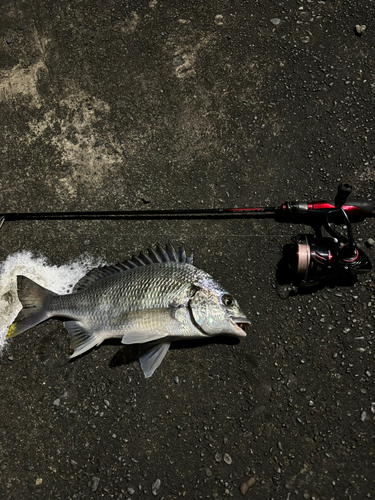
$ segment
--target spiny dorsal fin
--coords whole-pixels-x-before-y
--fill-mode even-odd
[[[161,263],[175,262],[185,264],[193,264],[193,254],[187,256],[185,249],[183,246],[176,251],[172,244],[168,244],[165,249],[158,244],[155,249],[149,249],[148,253],[142,252],[137,256],[134,256],[130,259],[114,265],[105,266],[93,269],[77,282],[73,289],[73,293],[81,290],[106,277],[122,272],[139,267]]]

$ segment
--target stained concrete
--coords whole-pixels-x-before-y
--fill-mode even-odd
[[[312,229],[268,220],[243,220],[113,221],[48,221],[6,222],[0,232],[0,260],[24,248],[44,255],[57,266],[86,253],[113,263],[159,242],[183,243],[195,252],[195,262],[235,294],[252,323],[246,340],[176,345],[151,379],[143,379],[135,350],[112,341],[69,363],[69,343],[60,321],[50,321],[9,342],[1,358],[1,499],[165,498],[348,499],[372,498],[374,490],[374,289],[373,272],[349,286],[336,285],[309,293],[290,294],[290,289],[276,280],[276,269],[284,247],[294,235]],[[225,1],[221,2],[129,1],[2,1],[0,9],[0,118],[1,212],[38,211],[172,209],[278,205],[287,200],[333,199],[338,182],[351,182],[356,197],[372,198],[374,190],[374,3],[370,1]],[[374,222],[370,218],[354,227],[357,240],[373,260],[375,250],[364,245],[369,236],[374,237]],[[355,31],[356,24],[367,26],[361,34]]]

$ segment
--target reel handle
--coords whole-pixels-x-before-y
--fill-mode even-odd
[[[352,186],[346,183],[341,183],[338,187],[336,196],[334,202],[336,208],[341,208],[345,203],[349,195],[351,194],[352,190]]]

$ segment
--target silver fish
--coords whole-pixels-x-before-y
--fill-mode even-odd
[[[122,338],[122,344],[140,344],[140,361],[145,377],[150,377],[160,364],[173,340],[203,338],[224,334],[239,337],[246,337],[243,327],[250,324],[234,298],[208,274],[192,265],[193,257],[187,256],[183,247],[176,251],[170,244],[165,250],[161,246],[121,263],[92,270],[76,284],[71,294],[59,295],[42,287],[25,276],[17,276],[18,295],[23,307],[9,328],[7,338],[13,337],[52,317],[66,318],[64,325],[69,334],[71,347],[74,351],[71,358],[79,355],[109,338]]]

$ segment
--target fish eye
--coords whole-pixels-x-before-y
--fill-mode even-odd
[[[228,307],[232,306],[233,304],[233,298],[229,295],[223,295],[222,300],[223,304]]]

